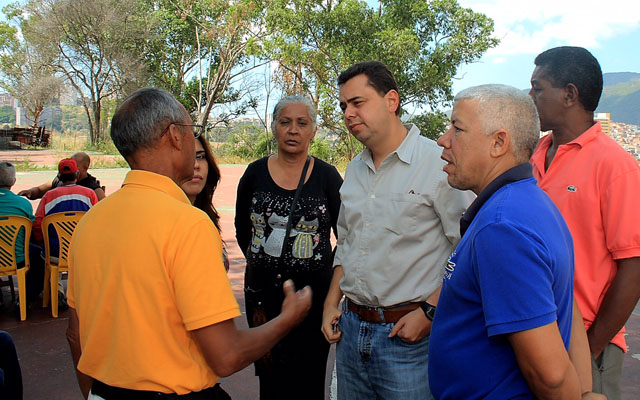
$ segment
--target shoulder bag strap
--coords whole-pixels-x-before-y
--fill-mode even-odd
[[[289,236],[292,224],[292,219],[294,210],[305,180],[307,172],[310,162],[311,156],[308,155],[295,193],[291,206],[287,222],[286,228],[285,235],[280,256],[281,261],[284,254],[286,242]]]

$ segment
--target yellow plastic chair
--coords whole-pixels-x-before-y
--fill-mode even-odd
[[[8,276],[11,281],[13,275],[17,275],[18,279],[18,290],[20,302],[20,316],[22,322],[26,319],[26,308],[27,304],[26,285],[26,274],[29,269],[29,243],[32,224],[30,219],[18,216],[0,216],[0,276]],[[17,241],[18,234],[22,226],[25,233],[24,254],[25,258],[24,267],[18,268],[16,260],[15,246]],[[9,281],[12,288],[14,283]]]
[[[43,218],[42,225],[42,230],[45,248],[45,271],[43,301],[43,307],[47,307],[50,299],[51,303],[52,317],[58,318],[58,290],[59,273],[68,271],[68,262],[71,239],[79,220],[84,216],[85,212],[79,211],[70,211],[51,214]],[[59,242],[59,257],[51,254],[49,231],[49,226],[53,226],[57,234]]]

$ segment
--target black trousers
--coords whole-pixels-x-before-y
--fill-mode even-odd
[[[168,394],[158,392],[137,390],[115,387],[107,385],[94,379],[91,390],[93,394],[101,397],[106,400],[231,400],[230,396],[217,384],[212,387],[196,392],[180,395],[173,393]]]

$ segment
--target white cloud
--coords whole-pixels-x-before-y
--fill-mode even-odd
[[[553,45],[575,45],[593,49],[598,48],[603,40],[625,34],[640,28],[640,3],[636,0],[609,0],[605,2],[593,0],[543,0],[531,1],[509,0],[459,0],[461,5],[485,14],[494,20],[495,34],[501,41],[500,45],[488,51],[487,56],[495,57],[494,62],[506,55],[519,54],[536,54]]]

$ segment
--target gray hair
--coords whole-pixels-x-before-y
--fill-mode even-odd
[[[274,109],[272,117],[271,125],[271,129],[272,133],[275,133],[278,119],[279,119],[282,111],[286,106],[299,103],[304,104],[307,108],[309,116],[312,122],[312,128],[315,129],[317,124],[316,120],[317,118],[317,114],[315,106],[311,100],[308,97],[293,95],[291,96],[287,96],[279,100]]]
[[[183,122],[186,116],[184,109],[172,94],[162,89],[149,87],[140,89],[131,94],[117,109],[111,121],[111,137],[119,152],[126,158],[141,149],[151,147],[171,122]]]
[[[16,180],[16,170],[14,165],[9,162],[4,161],[0,163],[0,187],[4,187],[9,188],[15,184]]]
[[[535,105],[529,95],[513,87],[499,84],[488,84],[468,88],[458,93],[454,99],[454,103],[463,100],[474,100],[477,104],[479,117],[483,123],[484,134],[488,135],[500,129],[505,129],[510,133],[513,146],[513,152],[517,161],[523,163],[529,160],[539,140],[540,134],[540,121]]]

